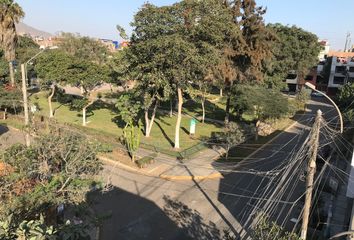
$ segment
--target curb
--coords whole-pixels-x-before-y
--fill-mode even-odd
[[[111,166],[116,166],[129,172],[136,173],[146,176],[151,177],[158,177],[165,180],[174,181],[198,180],[213,179],[218,179],[223,178],[222,174],[218,172],[204,176],[194,176],[174,175],[167,175],[165,174],[155,175],[140,171],[139,170],[132,167],[130,167],[124,164],[117,161],[114,161],[108,158],[102,156],[98,156],[98,159],[103,162]]]
[[[218,172],[216,173],[204,176],[177,176],[167,175],[161,174],[159,177],[166,180],[173,181],[180,181],[193,180],[197,180],[214,179],[218,179],[223,178],[222,174]]]
[[[139,174],[151,177],[156,177],[156,176],[151,174],[145,173],[134,168],[126,165],[117,161],[112,160],[106,157],[100,156],[98,156],[98,159],[104,163],[108,164],[109,165],[114,167],[118,167],[125,170],[129,172],[135,173],[139,173]]]

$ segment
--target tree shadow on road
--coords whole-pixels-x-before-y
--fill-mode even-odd
[[[164,196],[163,198],[165,202],[164,211],[169,218],[182,230],[184,234],[188,236],[192,239],[208,239],[212,240],[222,239],[220,230],[217,227],[214,222],[205,223],[199,212],[190,208],[182,202],[174,200],[168,196]]]
[[[116,187],[105,193],[99,192],[92,193],[90,199],[93,208],[98,218],[103,220],[100,225],[100,240],[128,239],[131,240],[146,239],[157,240],[155,239],[188,240],[196,239],[215,240],[222,239],[222,234],[215,224],[211,222],[206,223],[198,211],[192,209],[183,203],[175,200],[168,196],[163,196],[164,204],[163,209],[151,201],[145,198]]]

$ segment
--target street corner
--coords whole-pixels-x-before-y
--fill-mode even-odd
[[[221,173],[217,172],[211,174],[202,176],[198,175],[172,175],[162,174],[159,176],[162,180],[163,179],[171,181],[183,181],[200,180],[207,180],[207,179],[211,180],[215,179],[219,179],[223,178],[223,175]]]

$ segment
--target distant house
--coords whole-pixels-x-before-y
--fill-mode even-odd
[[[318,90],[325,91],[330,95],[335,95],[339,89],[345,84],[349,82],[354,82],[354,57],[346,57],[352,55],[345,52],[337,52],[337,56],[332,56],[327,58],[325,64],[319,69],[323,69],[320,74],[322,77],[317,79],[317,85],[319,86]],[[345,57],[339,57],[343,55]]]
[[[119,47],[121,49],[125,48],[129,46],[129,42],[127,41],[122,41]]]
[[[306,82],[310,82],[311,84],[316,85],[317,77],[318,73],[317,72],[317,66],[315,66],[307,72],[307,74],[301,78],[297,73],[297,72],[293,70],[289,72],[285,80],[287,84],[289,92],[296,92],[302,88],[305,84]]]
[[[319,61],[322,62],[320,61],[325,61],[325,60],[327,57],[330,51],[330,45],[328,41],[326,40],[319,40],[319,42],[322,47],[322,48],[318,57]]]
[[[98,39],[98,41],[104,45],[110,52],[114,52],[118,50],[119,48],[119,42],[117,41],[112,40],[108,39]]]
[[[60,37],[48,37],[50,38],[35,37],[34,40],[40,47],[41,49],[53,47],[58,46],[62,40]]]
[[[286,81],[286,82],[288,86],[289,92],[296,92],[299,88],[299,81],[297,72],[295,70],[291,70],[288,74],[285,81]]]

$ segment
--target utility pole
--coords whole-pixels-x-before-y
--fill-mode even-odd
[[[22,82],[23,103],[24,110],[25,126],[25,138],[26,146],[29,147],[30,145],[29,125],[29,117],[28,106],[27,87],[26,80],[25,65],[23,64],[21,64]]]
[[[351,35],[349,31],[346,36],[346,40],[344,50],[344,52],[346,52],[348,47],[351,47],[348,45],[350,45],[349,41],[350,43],[350,37]]]
[[[301,234],[301,239],[305,240],[307,235],[308,225],[311,206],[313,187],[314,177],[316,169],[316,160],[318,151],[320,127],[322,119],[322,114],[321,110],[318,110],[317,113],[315,122],[312,129],[312,134],[310,144],[311,148],[312,146],[310,159],[309,161],[307,171],[306,188],[306,192],[304,209],[302,221]]]

